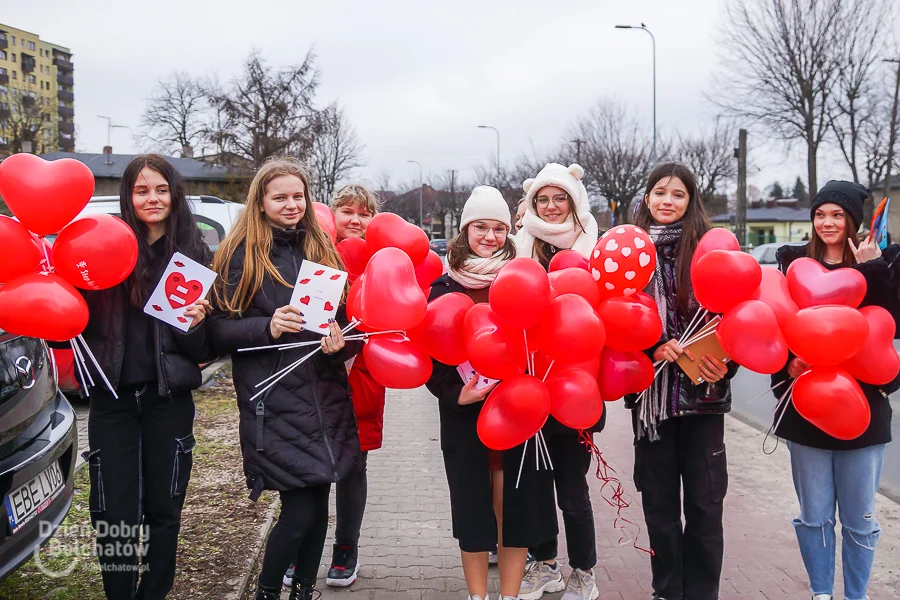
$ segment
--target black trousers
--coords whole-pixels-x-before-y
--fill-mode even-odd
[[[159,396],[155,383],[120,388],[117,400],[106,390],[97,386],[91,390],[88,432],[90,450],[84,454],[88,463],[91,486],[89,504],[92,523],[97,533],[96,544],[106,596],[109,600],[163,600],[174,584],[177,545],[183,504],[192,466],[194,404],[190,393],[176,395],[172,398]]]
[[[322,555],[328,527],[328,500],[331,487],[329,483],[305,488],[280,492],[281,504],[281,511],[277,522],[269,535],[259,579],[259,585],[276,589],[282,587],[282,579],[292,560],[295,566],[295,578],[303,580],[315,580]]]
[[[571,567],[586,570],[593,568],[597,561],[595,530],[591,501],[586,477],[591,465],[591,454],[576,434],[563,433],[553,435],[547,438],[547,445],[554,468],[553,472],[557,504],[562,513],[566,535],[568,558]],[[529,550],[538,561],[547,561],[555,559],[558,554],[558,538],[554,537]]]
[[[660,439],[652,443],[646,437],[635,441],[635,463],[634,482],[642,497],[643,509],[651,547],[655,554],[651,557],[652,587],[655,594],[668,600],[717,600],[723,557],[723,502],[727,489],[727,465],[724,441],[724,415],[695,415],[667,419],[657,427]],[[684,522],[682,526],[682,485],[684,490],[683,510]]]
[[[335,543],[339,546],[358,546],[367,500],[367,458],[368,452],[363,452],[359,470],[355,471],[338,481],[335,486],[336,516]]]

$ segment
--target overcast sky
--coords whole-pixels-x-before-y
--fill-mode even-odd
[[[100,152],[107,139],[106,121],[96,117],[99,113],[133,129],[111,132],[115,152],[136,152],[133,140],[146,99],[158,79],[177,69],[201,76],[215,72],[225,82],[239,73],[243,60],[255,46],[272,65],[297,63],[315,45],[321,74],[319,105],[337,100],[344,108],[366,146],[368,164],[359,175],[374,181],[383,170],[391,172],[394,181],[414,181],[419,173],[407,160],[420,160],[426,178],[457,168],[465,181],[474,177],[474,165],[490,161],[496,145],[493,131],[475,128],[482,123],[500,130],[502,159],[558,144],[573,121],[603,96],[615,95],[649,123],[652,115],[651,39],[645,32],[613,29],[614,24],[648,24],[657,39],[658,124],[660,132],[693,132],[710,123],[716,111],[702,96],[711,84],[717,54],[716,33],[723,8],[721,0],[571,0],[337,1],[310,2],[257,0],[204,2],[191,0],[145,2],[85,0],[21,2],[2,0],[1,22],[39,34],[42,39],[71,48],[75,67],[76,144],[79,151]],[[801,148],[789,154],[780,144],[754,148],[752,159],[759,171],[750,174],[750,182],[763,187],[775,180],[793,183],[797,175],[807,176]],[[819,181],[847,174],[840,160],[823,156],[819,163]]]

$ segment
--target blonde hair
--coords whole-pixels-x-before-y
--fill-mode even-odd
[[[213,262],[213,269],[219,276],[214,287],[214,299],[218,308],[228,312],[230,317],[240,316],[249,306],[253,297],[261,288],[266,273],[281,285],[292,288],[293,284],[284,279],[272,262],[270,256],[273,240],[271,226],[264,216],[263,203],[268,184],[276,178],[287,175],[298,177],[303,182],[306,193],[306,209],[298,226],[306,231],[303,248],[306,259],[338,269],[344,268],[331,239],[321,228],[312,205],[310,177],[306,168],[299,160],[287,157],[273,157],[265,162],[260,168],[251,183],[245,207],[241,212],[228,236],[221,242]],[[242,246],[246,249],[241,277],[230,294],[228,290],[230,279],[230,262],[236,250]]]
[[[331,210],[336,211],[343,206],[352,205],[362,207],[369,211],[373,215],[377,213],[378,205],[377,195],[364,186],[359,184],[348,184],[339,189],[331,199],[330,204]]]

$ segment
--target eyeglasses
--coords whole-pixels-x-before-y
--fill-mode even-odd
[[[536,201],[537,205],[544,207],[548,206],[551,201],[557,207],[567,204],[569,200],[569,196],[565,194],[560,195],[555,195],[552,199],[546,196],[539,196]]]
[[[492,228],[481,224],[473,224],[472,228],[474,232],[478,237],[482,237],[486,236],[488,232],[492,231],[495,237],[500,238],[505,237],[509,231],[503,224]]]

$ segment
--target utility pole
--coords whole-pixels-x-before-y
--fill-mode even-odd
[[[572,142],[576,144],[576,163],[581,164],[581,147],[585,140],[580,139],[576,139]]]
[[[451,200],[450,204],[451,208],[455,210],[455,176],[456,170],[451,170],[450,172],[451,176],[450,181],[450,186]],[[449,237],[445,231],[444,239],[449,239]],[[451,226],[452,224],[452,218],[451,220]],[[453,213],[451,211],[451,216]]]
[[[889,132],[889,137],[887,161],[887,171],[884,186],[884,197],[889,197],[891,186],[892,165],[894,158],[894,150],[897,140],[898,118],[898,101],[900,101],[900,59],[886,59],[885,62],[897,63],[897,68],[895,86],[891,116],[891,120]]]
[[[735,216],[735,234],[741,247],[747,246],[746,231],[747,187],[746,183],[747,133],[747,129],[739,129],[739,146],[734,150],[734,155],[738,162],[737,194]]]

